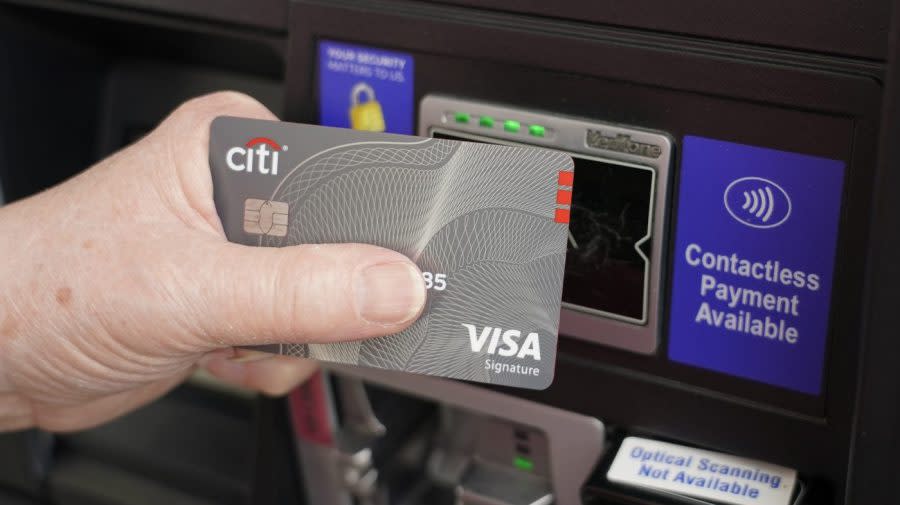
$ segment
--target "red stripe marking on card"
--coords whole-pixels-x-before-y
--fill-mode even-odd
[[[291,415],[292,425],[296,436],[310,442],[331,447],[335,443],[330,424],[328,400],[321,370],[312,375],[306,382],[291,392],[288,397]]]

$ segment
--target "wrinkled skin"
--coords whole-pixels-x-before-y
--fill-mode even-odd
[[[179,107],[148,136],[66,182],[30,198],[0,208],[0,280],[0,431],[36,427],[57,431],[77,430],[99,424],[155,399],[179,383],[199,365],[225,381],[274,395],[285,393],[315,370],[311,361],[234,350],[234,346],[279,342],[324,342],[380,336],[402,330],[419,316],[426,296],[417,268],[401,254],[372,246],[355,244],[286,247],[279,249],[245,247],[227,242],[214,208],[207,150],[210,121],[219,114],[272,120],[274,116],[259,103],[241,94],[225,92],[195,99]]]

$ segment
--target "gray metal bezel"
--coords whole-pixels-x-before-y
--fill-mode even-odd
[[[667,134],[596,121],[591,121],[513,107],[436,95],[429,95],[421,100],[419,118],[419,136],[431,136],[436,131],[465,138],[509,144],[529,144],[563,151],[572,155],[632,168],[650,170],[654,172],[652,207],[649,226],[650,236],[641,240],[653,237],[645,280],[644,321],[565,303],[561,312],[560,334],[645,354],[651,354],[656,351],[661,333],[661,313],[660,308],[666,239],[666,225],[673,141]],[[661,147],[661,155],[655,158],[587,146],[586,133],[589,129],[601,131],[606,136],[628,135],[633,141]],[[467,123],[456,123],[449,114],[456,111],[469,113],[474,118],[489,116],[498,120],[492,128],[479,126],[477,118]],[[518,133],[504,131],[503,119],[515,119],[523,126]],[[531,123],[546,127],[546,137],[537,137],[529,134],[528,127]]]
[[[429,376],[412,376],[405,372],[327,363],[322,363],[323,368],[340,376],[361,379],[395,391],[430,400],[443,405],[458,408],[475,414],[507,420],[532,427],[543,432],[548,440],[550,468],[550,477],[556,501],[559,505],[576,505],[581,503],[581,489],[604,453],[605,445],[605,427],[601,420],[460,382]]]

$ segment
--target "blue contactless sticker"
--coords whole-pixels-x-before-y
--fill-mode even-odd
[[[352,124],[353,110],[373,100],[379,107],[364,110],[356,117],[358,122],[362,120],[373,120],[382,127],[373,130],[402,134],[414,134],[414,60],[411,54],[323,40],[318,45],[319,107],[319,124],[327,126],[362,129],[370,129],[358,124]]]
[[[683,144],[669,333],[669,359],[813,395],[820,394],[828,328],[830,300],[845,164],[839,161],[697,137],[687,136]]]

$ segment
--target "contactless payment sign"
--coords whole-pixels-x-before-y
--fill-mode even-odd
[[[414,127],[414,61],[410,54],[329,41],[319,41],[319,121],[321,125],[368,131],[412,134]]]
[[[827,336],[832,280],[845,164],[840,161],[690,136],[684,138],[670,320],[669,359],[813,395],[820,394]]]

